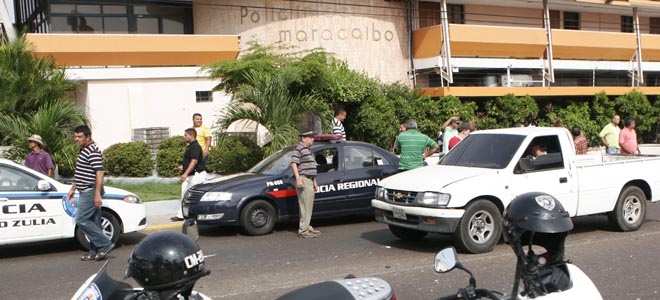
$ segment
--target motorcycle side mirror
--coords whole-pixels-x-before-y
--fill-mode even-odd
[[[195,220],[193,219],[186,218],[183,223],[182,228],[182,233],[194,241],[197,242],[199,238],[199,233],[197,224]]]
[[[450,271],[456,267],[458,263],[458,256],[455,247],[449,247],[444,249],[443,249],[436,254],[435,259],[435,271],[439,273],[444,273]]]

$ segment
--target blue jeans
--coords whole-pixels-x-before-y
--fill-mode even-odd
[[[101,251],[110,249],[111,241],[103,234],[101,226],[101,208],[96,207],[94,204],[94,194],[95,188],[90,189],[82,192],[80,192],[75,219],[77,224],[87,236],[90,242],[89,255],[95,256],[99,250]]]
[[[611,147],[608,146],[606,149],[606,153],[611,154],[620,154],[620,150],[619,148],[615,148]]]

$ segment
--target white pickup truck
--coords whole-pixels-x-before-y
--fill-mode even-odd
[[[564,128],[511,128],[478,131],[469,135],[436,164],[397,174],[380,181],[372,203],[377,221],[388,224],[392,233],[403,240],[422,239],[428,232],[443,233],[453,233],[456,246],[469,253],[481,253],[491,251],[500,238],[502,231],[501,223],[503,211],[514,197],[525,192],[536,191],[548,193],[558,198],[571,216],[607,214],[610,223],[616,230],[631,231],[639,229],[645,219],[647,202],[660,201],[660,156],[625,156],[596,153],[576,156],[571,134]],[[532,149],[536,144],[545,149],[548,154],[532,157]]]

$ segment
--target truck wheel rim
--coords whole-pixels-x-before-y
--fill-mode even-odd
[[[479,211],[473,215],[470,219],[469,226],[469,231],[471,239],[476,243],[481,244],[486,243],[490,238],[495,227],[494,223],[494,219],[491,214],[485,211]]]
[[[639,198],[632,196],[626,198],[624,202],[623,209],[623,216],[625,221],[630,224],[636,223],[639,219],[641,214],[642,206]]]
[[[269,217],[268,218],[268,213],[262,208],[258,208],[254,210],[253,210],[251,214],[251,221],[254,226],[259,228],[264,226],[268,221]]]

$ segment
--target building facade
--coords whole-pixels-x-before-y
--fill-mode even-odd
[[[78,95],[79,104],[88,109],[94,128],[112,120],[99,114],[110,110],[125,125],[103,140],[102,146],[132,139],[132,130],[148,127],[168,127],[175,135],[187,126],[192,112],[200,112],[208,117],[216,116],[229,100],[230,96],[214,93],[210,103],[197,101],[198,92],[209,94],[217,82],[194,70],[209,62],[235,58],[239,51],[247,49],[252,41],[265,45],[280,43],[291,47],[289,51],[301,51],[322,48],[348,63],[350,67],[388,83],[399,82],[422,89],[429,96],[492,97],[508,94],[540,96],[590,96],[603,91],[610,95],[624,94],[636,89],[648,95],[660,95],[660,1],[644,0],[500,0],[432,0],[426,1],[360,0],[214,0],[174,1],[120,0],[107,1],[15,0],[17,23],[38,34],[28,35],[39,55],[53,55],[58,63],[69,67],[69,72],[87,83],[86,90]],[[206,118],[207,125],[213,124],[213,118]]]

